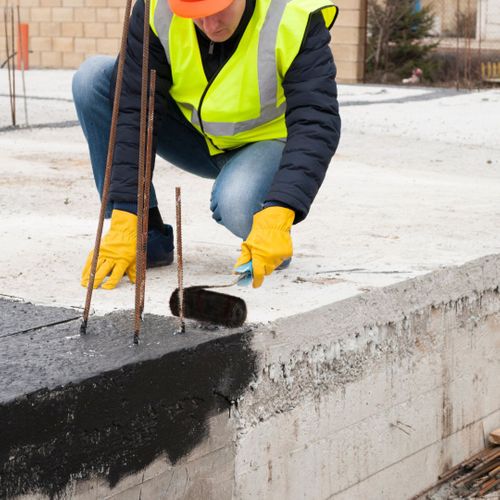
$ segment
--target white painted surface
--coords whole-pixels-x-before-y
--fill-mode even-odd
[[[481,39],[487,41],[493,40],[500,41],[500,3],[496,0],[479,0],[479,6],[481,34]]]

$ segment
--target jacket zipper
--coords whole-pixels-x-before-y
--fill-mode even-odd
[[[212,144],[215,148],[219,150],[224,152],[229,151],[216,145],[215,145],[211,138],[207,136],[204,129],[201,114],[201,110],[203,102],[208,91],[211,85],[214,81],[225,65],[221,66],[208,82],[206,87],[201,97],[197,111],[201,130],[203,134]],[[211,42],[209,48],[209,54],[211,49],[213,52],[213,42]]]

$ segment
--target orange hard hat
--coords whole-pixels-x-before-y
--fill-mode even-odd
[[[234,0],[168,0],[171,9],[173,13],[181,17],[188,18],[199,18],[213,15],[227,8]]]

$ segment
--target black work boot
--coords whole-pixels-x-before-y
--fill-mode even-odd
[[[167,224],[163,224],[163,232],[156,228],[153,228],[148,231],[147,240],[147,268],[151,268],[165,266],[172,264],[174,257],[173,228]]]

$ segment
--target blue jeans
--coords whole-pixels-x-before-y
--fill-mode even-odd
[[[274,140],[257,142],[232,151],[214,156],[210,156],[204,139],[184,117],[175,103],[170,100],[158,131],[157,154],[179,168],[202,177],[215,179],[211,195],[210,208],[214,219],[242,239],[246,239],[252,225],[253,214],[261,209],[274,177],[279,167],[285,142]],[[86,60],[74,76],[72,88],[78,118],[88,143],[94,178],[99,194],[102,195],[112,111],[112,102],[110,98],[110,84],[115,58],[107,56],[96,56]],[[158,206],[154,185],[151,190],[151,207]],[[111,204],[106,212],[108,217],[111,212]]]

